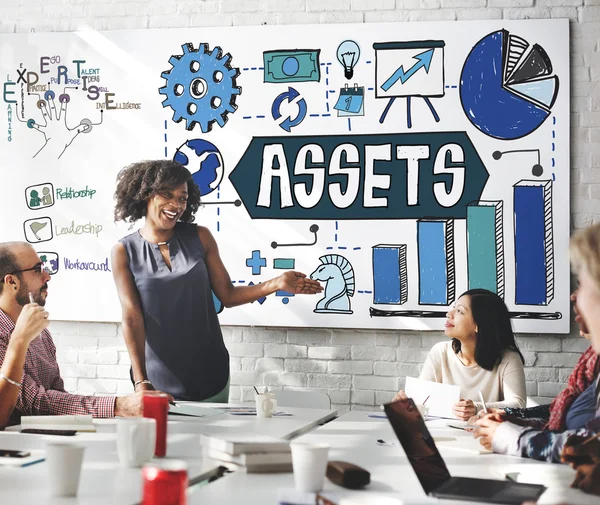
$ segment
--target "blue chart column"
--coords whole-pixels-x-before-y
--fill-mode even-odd
[[[405,244],[397,245],[390,245],[380,244],[373,247],[373,268],[374,304],[402,304],[406,303],[408,296],[406,251],[407,247]]]
[[[505,278],[503,232],[503,201],[480,201],[469,204],[467,208],[467,247],[468,269],[468,289],[483,288],[496,293],[503,298],[505,293]]]
[[[455,299],[455,267],[454,244],[454,220],[418,220],[417,225],[418,259],[419,263],[419,304],[426,305],[450,305]]]
[[[516,304],[521,305],[546,305],[552,301],[554,294],[554,260],[552,214],[552,180],[542,181],[523,180],[514,185],[515,264]]]

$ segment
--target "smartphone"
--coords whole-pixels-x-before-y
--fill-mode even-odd
[[[12,450],[0,449],[0,457],[15,458],[24,458],[30,456],[30,452],[26,451]]]
[[[35,434],[53,435],[66,436],[72,436],[76,434],[76,430],[59,430],[37,429],[23,429],[20,433]]]

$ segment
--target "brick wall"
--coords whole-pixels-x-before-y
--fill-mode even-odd
[[[579,228],[600,221],[600,149],[594,146],[600,139],[600,0],[145,0],[2,0],[0,7],[0,32],[49,31],[70,31],[86,26],[99,30],[272,24],[339,23],[440,20],[567,18],[571,19],[571,154],[571,210],[574,227]],[[252,385],[326,390],[338,407],[371,410],[403,386],[406,375],[416,375],[431,345],[446,338],[440,332],[313,330],[224,327],[224,337],[231,354],[232,400],[251,399]],[[132,388],[128,378],[129,360],[118,324],[52,322],[50,327],[58,347],[58,357],[68,391],[85,393],[129,393]],[[526,358],[527,393],[532,401],[547,402],[563,387],[572,367],[588,345],[573,329],[570,335],[520,335],[517,340]]]

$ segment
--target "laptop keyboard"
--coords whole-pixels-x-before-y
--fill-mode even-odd
[[[506,487],[506,481],[498,481],[479,479],[457,477],[453,477],[439,489],[435,491],[441,491],[445,494],[452,494],[475,497],[491,497],[502,490]]]

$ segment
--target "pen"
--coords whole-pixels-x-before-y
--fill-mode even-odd
[[[581,446],[585,445],[590,442],[594,440],[599,438],[600,437],[600,433],[597,433],[597,434],[587,439],[580,444]]]
[[[32,292],[29,292],[28,294],[30,303],[35,303],[34,297]]]
[[[486,414],[488,413],[488,410],[484,400],[483,394],[482,393],[480,389],[479,391],[479,397],[482,404],[483,405],[483,409]]]
[[[174,401],[169,400],[169,404],[174,406],[179,407],[179,405]]]

